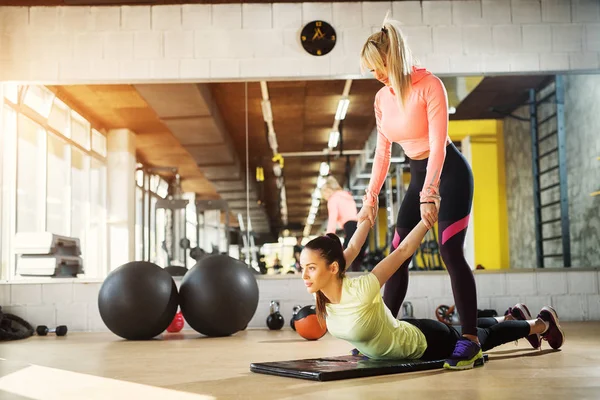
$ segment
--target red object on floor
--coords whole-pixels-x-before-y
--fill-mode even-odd
[[[184,320],[183,316],[181,312],[177,312],[173,320],[169,326],[167,327],[167,331],[171,333],[175,333],[180,332],[183,328],[184,324]]]

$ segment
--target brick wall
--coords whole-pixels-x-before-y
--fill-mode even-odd
[[[358,60],[360,48],[369,34],[380,27],[386,10],[392,10],[394,17],[402,21],[414,52],[429,69],[438,74],[463,74],[487,72],[532,72],[566,70],[596,70],[599,66],[600,40],[600,3],[595,0],[469,0],[465,1],[428,1],[244,4],[95,7],[0,7],[0,80],[17,80],[51,82],[120,82],[305,77],[361,77]],[[330,55],[314,58],[303,51],[299,42],[299,32],[304,24],[316,18],[331,22],[337,32],[338,42]]]

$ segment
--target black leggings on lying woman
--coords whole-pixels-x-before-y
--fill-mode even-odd
[[[421,359],[426,360],[438,360],[447,358],[451,356],[457,342],[462,336],[460,328],[449,326],[436,320],[428,319],[403,319],[403,321],[410,323],[420,329],[425,335],[427,343],[427,348]],[[509,343],[521,338],[528,336],[530,332],[530,324],[526,321],[520,321],[514,320],[499,322],[494,318],[479,318],[477,321],[477,335],[483,351],[489,350],[502,344]]]

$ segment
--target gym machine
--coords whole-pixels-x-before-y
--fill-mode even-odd
[[[17,274],[24,276],[76,277],[84,272],[79,238],[68,237],[58,235],[48,232],[20,232],[16,234],[14,244],[15,254],[18,255],[17,264]]]

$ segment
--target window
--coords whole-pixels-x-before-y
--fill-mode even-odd
[[[90,148],[90,123],[77,113],[75,111],[71,111],[71,139],[89,151]]]
[[[42,86],[32,86],[27,86],[24,100],[24,104],[31,108],[45,118],[48,118],[53,104],[53,100],[55,96],[50,90]]]
[[[102,162],[94,158],[91,159],[90,188],[90,199],[91,203],[90,220],[86,249],[87,255],[84,261],[84,268],[87,276],[96,277],[103,277],[109,272],[107,256],[107,235],[106,231],[107,211],[107,200],[106,196],[107,188],[107,174],[106,165]]]
[[[106,139],[104,135],[98,131],[94,129],[92,129],[92,147],[91,145],[92,150],[101,155],[106,158],[107,152],[106,143]]]
[[[11,84],[7,83],[3,85],[4,97],[14,104],[18,104],[19,94],[19,86],[16,84]]]
[[[89,221],[90,199],[90,156],[77,148],[71,147],[71,166],[70,170],[71,178],[71,207],[70,211],[71,217],[70,236],[79,238],[82,250],[88,248],[87,236]],[[83,256],[87,262],[87,251]]]
[[[70,146],[61,138],[51,133],[48,133],[47,170],[46,218],[46,231],[59,235],[67,236],[71,234],[70,223],[71,216],[70,203],[70,189],[69,180],[71,158],[70,151]],[[75,220],[77,216],[73,216]]]
[[[46,173],[46,133],[44,129],[30,119],[21,114],[18,119],[17,162],[17,227],[17,232],[45,231],[45,209],[46,187],[45,183]]]
[[[69,120],[69,108],[62,101],[55,97],[53,104],[50,114],[48,118],[48,122],[49,126],[55,129],[59,132],[66,137],[70,137]]]

